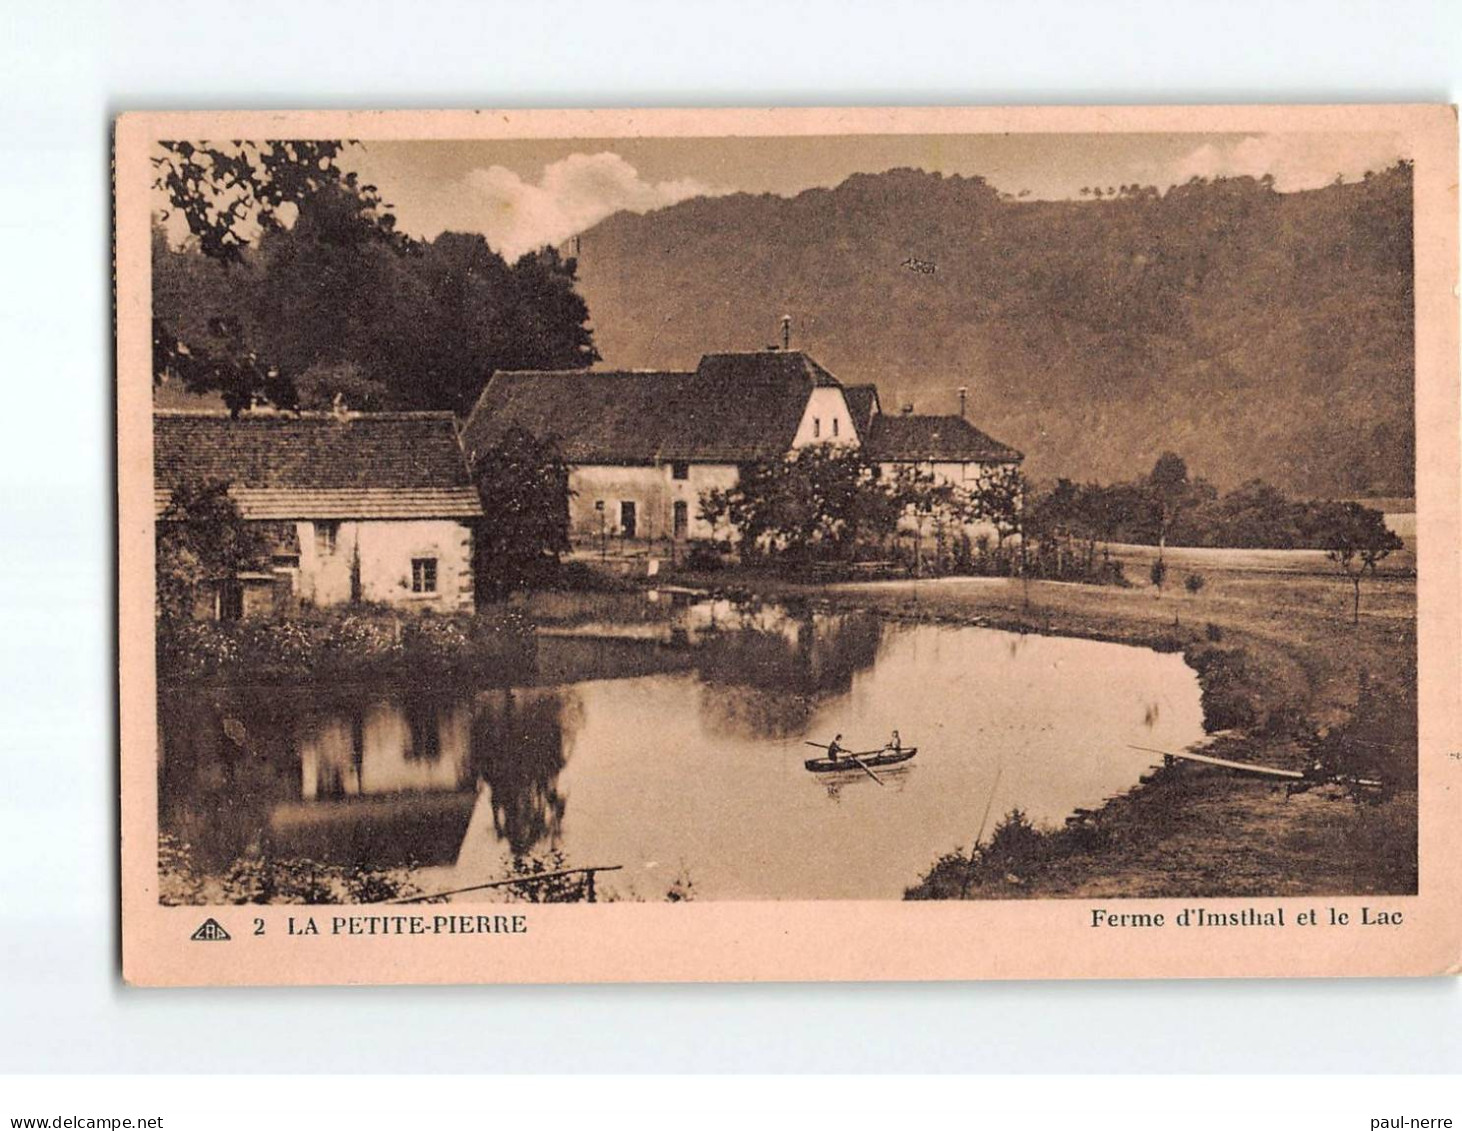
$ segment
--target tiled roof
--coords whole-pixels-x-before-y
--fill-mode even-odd
[[[901,415],[877,415],[873,420],[865,450],[872,459],[887,461],[1018,462],[1024,458],[1021,453],[985,434],[958,415]]]
[[[229,482],[231,494],[246,517],[255,519],[472,517],[481,514],[480,502],[470,480],[451,413],[401,413],[351,414],[339,419],[332,414],[245,414],[235,419],[222,412],[159,412],[154,414],[154,503],[164,509],[172,487],[185,480]]]
[[[867,441],[872,421],[879,408],[879,401],[876,384],[862,384],[844,387],[845,398],[860,440]]]
[[[258,520],[454,518],[478,517],[483,513],[476,488],[353,489],[331,490],[279,489],[254,489],[231,487],[228,494],[245,518]],[[167,488],[154,491],[155,514],[160,517],[169,504],[171,493]]]
[[[633,371],[496,372],[485,388],[464,429],[463,441],[469,456],[486,450],[514,426],[557,441],[561,456],[570,463],[638,463],[668,460],[741,462],[782,457],[790,448],[813,387],[839,387],[835,377],[798,350],[705,355],[695,372]]]

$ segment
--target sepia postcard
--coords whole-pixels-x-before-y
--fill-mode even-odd
[[[1407,975],[1455,974],[1462,963],[1462,585],[1459,485],[1457,113],[1450,106],[127,113],[114,127],[123,978],[135,985]]]

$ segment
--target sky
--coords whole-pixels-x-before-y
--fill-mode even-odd
[[[1197,176],[1273,174],[1280,192],[1320,187],[1342,174],[1349,181],[1405,156],[1397,139],[1388,134],[1045,134],[466,141],[373,141],[351,149],[346,162],[381,189],[405,232],[428,240],[444,230],[481,232],[508,259],[546,243],[558,243],[622,208],[641,213],[694,197],[746,192],[790,196],[809,188],[835,186],[853,173],[912,167],[940,173],[984,176],[996,189],[1037,199],[1080,198],[1080,188],[1137,183],[1165,188]]]

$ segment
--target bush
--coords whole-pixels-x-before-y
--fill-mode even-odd
[[[1192,572],[1187,575],[1184,582],[1185,588],[1190,595],[1196,596],[1204,587],[1206,583],[1206,579],[1202,573]]]
[[[157,633],[158,674],[162,681],[185,682],[246,675],[251,681],[292,681],[393,673],[405,669],[436,674],[507,672],[533,664],[535,630],[519,613],[504,611],[449,615],[399,613],[379,609],[354,609],[345,613],[316,614],[287,620],[227,622],[160,621]]]
[[[159,838],[159,902],[168,906],[223,904],[324,904],[377,903],[419,895],[421,891],[406,877],[409,869],[393,870],[329,864],[302,858],[282,858],[255,851],[238,858],[217,874],[202,873],[195,867],[191,846],[175,837],[162,833]]]
[[[725,566],[725,551],[721,543],[702,539],[690,541],[684,561],[687,569],[702,572],[718,571]]]

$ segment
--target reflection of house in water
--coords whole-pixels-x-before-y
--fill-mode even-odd
[[[379,867],[452,863],[466,831],[475,798],[469,757],[470,711],[462,704],[412,697],[402,701],[378,700],[358,704],[313,726],[299,738],[300,800],[276,804],[269,813],[270,845],[277,855],[300,855],[323,861]]]
[[[221,869],[253,849],[278,859],[305,858],[324,863],[377,868],[455,864],[477,810],[490,815],[488,836],[504,842],[516,856],[555,840],[565,811],[556,783],[564,765],[564,738],[575,717],[563,691],[536,688],[482,693],[474,697],[349,695],[323,710],[276,690],[229,692],[220,704],[180,694],[161,701],[165,751],[160,761],[163,830],[186,840],[203,867]],[[223,733],[223,719],[248,719],[245,744],[237,745]]]
[[[347,716],[334,715],[300,740],[301,798],[306,801],[360,795],[458,789],[469,783],[467,738],[470,721],[467,707],[408,697],[404,702],[378,701],[359,706]]]
[[[820,699],[849,692],[855,673],[873,667],[882,633],[878,619],[865,614],[805,613],[799,616],[775,606],[748,606],[733,624],[736,630],[716,634],[697,653],[697,671],[716,691],[701,701],[717,726],[758,737],[779,738],[801,734]]]

